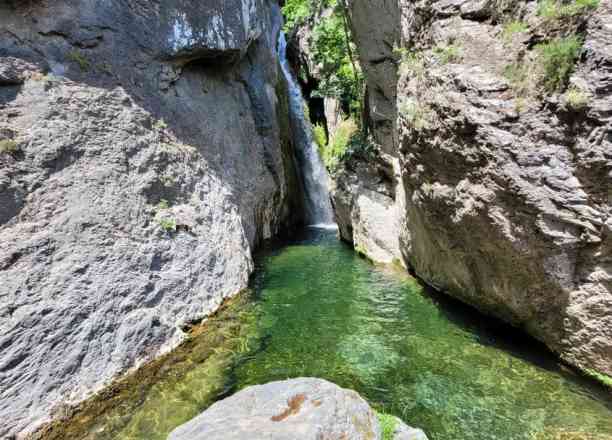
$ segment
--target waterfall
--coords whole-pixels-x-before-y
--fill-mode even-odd
[[[293,133],[301,163],[306,202],[306,219],[309,226],[326,227],[335,227],[334,218],[329,196],[329,177],[326,169],[320,157],[317,144],[313,139],[311,122],[305,116],[304,107],[305,103],[299,85],[293,76],[287,58],[287,44],[284,32],[280,32],[278,50],[281,66],[288,85],[289,93],[289,103],[291,123]]]

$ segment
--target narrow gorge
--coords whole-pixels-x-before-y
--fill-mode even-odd
[[[0,438],[8,440],[359,440],[612,440],[612,0],[165,0],[0,0]]]

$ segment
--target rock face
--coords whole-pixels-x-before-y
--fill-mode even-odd
[[[380,425],[375,413],[363,399],[354,391],[343,389],[327,381],[311,378],[301,378],[249,387],[230,397],[215,404],[196,418],[174,430],[169,436],[167,440],[233,440],[256,439],[283,440],[339,440],[343,439],[360,440],[382,440]],[[428,440],[421,430],[408,427],[397,418],[393,440]]]
[[[285,230],[302,217],[300,186],[297,180],[287,112],[286,87],[277,61],[276,44],[280,21],[278,5],[271,0],[163,1],[1,1],[0,7],[0,438],[25,435],[60,411],[62,404],[77,403],[121,373],[175,346],[183,337],[182,328],[214,311],[225,298],[245,288],[253,267],[251,252],[262,240]]]
[[[375,259],[389,260],[399,250],[405,263],[429,284],[531,333],[575,366],[612,376],[612,67],[612,0],[602,0],[594,13],[584,10],[570,18],[552,20],[539,15],[536,2],[357,0],[350,1],[353,29],[369,87],[370,125],[381,150],[377,161],[352,160],[336,175],[333,196],[342,237]],[[552,74],[543,72],[542,42],[557,42],[578,32],[584,41],[582,54],[577,60],[567,88],[543,92],[541,86]],[[512,31],[508,23],[521,22],[520,29]]]

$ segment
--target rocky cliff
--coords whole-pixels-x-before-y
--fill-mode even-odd
[[[398,258],[431,285],[531,333],[568,362],[584,370],[612,375],[612,32],[612,1],[597,2],[433,0],[412,2],[401,0],[352,0],[350,4],[352,26],[369,89],[369,124],[379,148],[375,160],[350,159],[336,174],[333,198],[342,237],[376,260],[389,261]]]
[[[61,411],[63,405],[80,401],[119,374],[175,346],[184,336],[182,329],[215,310],[224,299],[246,287],[252,267],[251,251],[263,240],[285,230],[301,218],[301,199],[288,126],[286,87],[277,61],[276,44],[280,23],[279,7],[271,0],[154,1],[148,0],[1,1],[0,6],[0,437],[21,437]]]

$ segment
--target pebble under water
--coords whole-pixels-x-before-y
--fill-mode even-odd
[[[206,330],[157,365],[153,379],[135,381],[113,397],[117,402],[82,414],[62,432],[74,439],[164,440],[172,429],[190,419],[214,402],[246,386],[287,378],[305,376],[321,377],[359,392],[377,409],[401,417],[406,423],[422,428],[432,440],[612,440],[612,399],[608,391],[566,369],[538,343],[446,297],[426,291],[419,282],[395,269],[374,267],[336,239],[335,232],[310,229],[299,240],[260,255],[252,289],[207,323]]]

